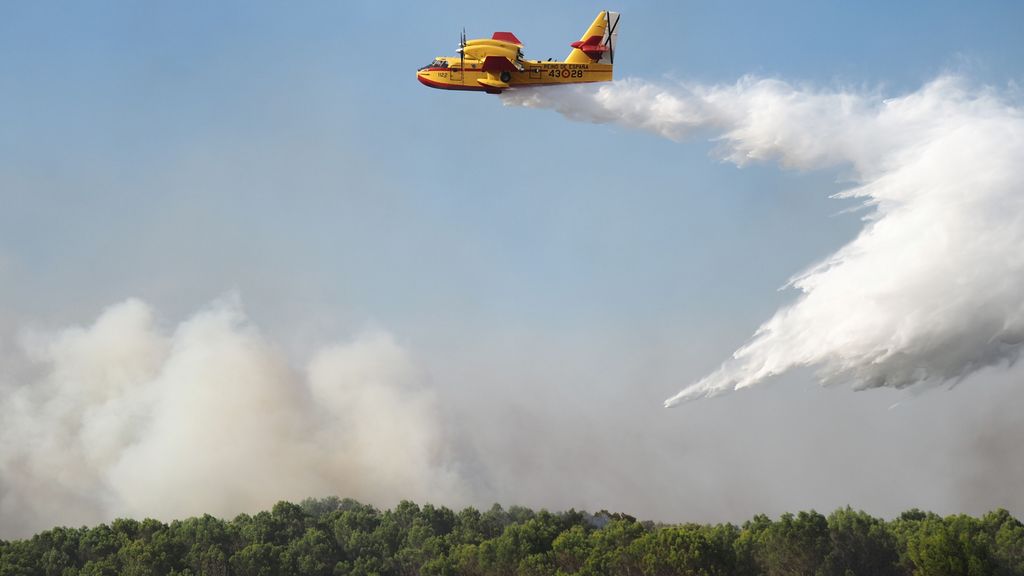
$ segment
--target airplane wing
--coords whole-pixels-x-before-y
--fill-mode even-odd
[[[514,62],[507,57],[503,56],[485,56],[481,69],[486,72],[490,72],[499,73],[505,71],[511,72],[521,69]]]
[[[492,39],[504,42],[508,42],[517,45],[521,47],[523,46],[522,42],[511,32],[493,32]]]
[[[523,67],[519,60],[521,56],[521,49],[519,55],[515,58],[497,55],[490,55],[485,57],[482,67],[484,71],[499,73],[505,71],[511,72],[516,70],[522,71]],[[494,32],[491,39],[512,44],[522,48],[523,44],[512,32]]]

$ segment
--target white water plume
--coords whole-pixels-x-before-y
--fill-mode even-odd
[[[984,367],[1013,363],[1020,356],[1024,335],[1024,111],[1011,97],[994,89],[974,87],[960,77],[942,76],[914,92],[887,99],[873,92],[811,89],[772,79],[743,78],[734,85],[654,85],[637,80],[604,85],[515,91],[502,95],[504,104],[553,109],[574,120],[619,124],[677,139],[701,128],[713,132],[725,159],[738,165],[771,160],[785,167],[806,170],[836,166],[851,169],[855,185],[837,196],[862,199],[871,209],[860,235],[834,254],[792,279],[789,285],[801,292],[794,303],[782,308],[718,369],[666,401],[666,405],[740,389],[800,366],[815,366],[823,383],[845,381],[859,388],[902,387],[958,381]]]
[[[444,499],[463,492],[462,482],[446,461],[444,433],[432,394],[420,386],[421,375],[409,355],[384,332],[369,332],[350,342],[328,346],[315,353],[305,370],[297,370],[246,319],[236,298],[225,298],[180,324],[172,333],[161,329],[148,305],[132,299],[108,308],[92,325],[26,338],[20,354],[27,376],[16,382],[0,382],[6,389],[0,400],[0,535],[22,536],[57,523],[76,525],[105,521],[121,515],[167,519],[205,513],[226,516],[263,509],[282,499],[298,500],[313,495],[340,494],[388,505],[402,498]]]

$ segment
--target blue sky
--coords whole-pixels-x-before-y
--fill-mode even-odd
[[[441,388],[472,393],[465,411],[484,407],[511,421],[523,415],[493,403],[508,402],[549,423],[563,407],[570,414],[606,414],[625,401],[634,420],[614,429],[627,435],[651,418],[663,419],[657,435],[707,434],[739,413],[781,445],[795,433],[753,414],[760,399],[720,401],[709,413],[659,412],[661,399],[718,365],[792,294],[776,290],[792,276],[854,237],[862,223],[828,195],[842,189],[839,172],[799,173],[761,164],[740,169],[715,159],[705,137],[678,142],[610,126],[570,122],[552,112],[504,107],[496,96],[430,90],[416,83],[413,72],[436,55],[452,55],[463,26],[471,39],[507,29],[524,41],[528,58],[563,57],[602,5],[583,2],[472,3],[286,2],[125,3],[9,2],[0,5],[0,320],[9,334],[22,325],[60,326],[87,322],[106,306],[131,296],[145,299],[173,323],[228,291],[237,290],[253,320],[299,358],[308,342],[344,337],[367,326],[382,326],[422,359]],[[878,88],[892,94],[913,90],[946,70],[1001,87],[1024,79],[1023,5],[1017,2],[826,2],[631,2],[607,7],[622,12],[616,77],[731,83],[746,73],[817,85]],[[892,403],[889,392],[846,402],[805,390],[808,375],[795,375],[780,398],[806,397],[844,413],[852,423]],[[538,408],[502,386],[512,373],[542,383],[551,394]],[[799,486],[777,500],[765,495],[766,506],[845,505],[826,491],[801,501]],[[656,443],[647,462],[673,457],[673,444]],[[738,458],[764,448],[740,443],[722,449]],[[491,384],[469,383],[488,368],[505,374]],[[621,502],[646,514],[659,508],[628,499]],[[498,488],[493,495],[529,499],[528,494]],[[882,512],[897,506],[895,499],[870,501]],[[583,390],[597,393],[592,404],[576,402]],[[936,496],[923,505],[958,505]],[[676,468],[649,471],[671,480]]]
[[[130,292],[188,307],[227,287],[238,287],[247,298],[323,298],[350,310],[353,321],[368,316],[392,325],[447,306],[497,323],[534,314],[537,322],[606,323],[620,317],[696,314],[716,304],[731,308],[750,298],[777,303],[770,289],[853,234],[855,218],[831,217],[836,203],[823,201],[835,175],[791,175],[766,166],[738,170],[708,159],[709,146],[699,140],[678,144],[613,128],[569,123],[550,114],[503,108],[497,99],[427,90],[410,81],[412,70],[435,55],[451,53],[462,25],[479,37],[499,28],[517,32],[533,57],[561,56],[597,7],[582,2],[543,8],[526,4],[482,10],[470,3],[398,7],[372,3],[310,3],[298,8],[275,3],[155,4],[128,2],[98,9],[75,4],[11,5],[4,7],[2,89],[4,198],[3,246],[7,261],[25,269],[26,297],[50,310],[43,293],[57,285],[79,284],[92,307]],[[972,75],[999,85],[1020,77],[1021,47],[1012,24],[1023,14],[1015,4],[905,3],[784,2],[766,3],[651,3],[626,7],[617,75],[650,79],[677,78],[728,83],[748,73],[816,83],[913,89],[944,70],[966,68]],[[180,275],[193,293],[178,303],[182,290],[166,277]],[[590,169],[596,146],[606,170]],[[415,296],[402,278],[417,277]],[[284,286],[264,279],[291,276]]]

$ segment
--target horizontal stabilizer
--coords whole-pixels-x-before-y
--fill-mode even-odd
[[[598,60],[602,57],[603,53],[607,52],[611,49],[610,46],[601,44],[603,38],[600,36],[593,36],[585,41],[579,41],[571,43],[571,47],[581,50],[585,54],[592,59]]]

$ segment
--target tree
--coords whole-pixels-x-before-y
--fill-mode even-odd
[[[629,555],[640,568],[643,574],[659,576],[681,574],[697,576],[722,576],[735,574],[735,555],[732,544],[737,534],[734,526],[732,530],[726,527],[709,527],[690,525],[660,528],[634,541],[630,546]]]
[[[881,576],[898,575],[904,573],[899,564],[899,556],[895,537],[888,530],[884,522],[863,512],[854,511],[848,507],[834,512],[827,519],[830,542],[830,550],[825,557],[824,566],[824,574],[831,576],[845,576],[849,574],[869,574]]]
[[[823,566],[825,557],[831,547],[827,521],[825,517],[815,511],[801,512],[795,516],[791,514],[783,514],[778,521],[772,523],[763,533],[756,558],[761,569],[769,576],[799,576],[816,574]]]
[[[118,552],[117,557],[120,568],[119,573],[125,576],[156,576],[168,573],[169,569],[161,571],[158,560],[142,539],[136,539],[121,547]]]
[[[633,542],[646,534],[645,528],[640,524],[634,521],[625,519],[614,519],[605,524],[603,528],[589,532],[589,546],[591,551],[582,573],[591,574],[639,574],[639,565],[640,559],[634,556],[630,547]]]
[[[589,538],[586,530],[581,525],[575,525],[559,534],[552,543],[552,547],[555,567],[562,573],[569,574],[574,574],[580,571],[583,567],[591,553]]]
[[[276,536],[275,543],[282,545],[299,538],[305,533],[307,516],[302,508],[298,505],[283,501],[280,501],[273,506],[271,513],[273,522],[272,526]]]
[[[279,569],[281,552],[281,547],[266,543],[253,543],[244,548],[230,558],[230,565],[233,572],[239,576],[275,576],[280,573]]]
[[[304,576],[329,576],[339,559],[331,540],[323,530],[315,528],[309,528],[301,538],[291,541],[283,551],[281,557],[281,563],[283,571],[288,574],[296,574]]]
[[[792,575],[845,576],[864,574],[887,576],[1024,576],[1024,525],[1005,510],[992,511],[981,518],[960,515],[944,517],[911,509],[889,523],[846,507],[825,517],[813,511],[782,515],[776,522],[760,514],[739,527],[732,525],[653,525],[624,514],[602,511],[592,516],[582,512],[555,513],[495,505],[484,513],[468,507],[457,514],[448,508],[404,502],[384,512],[355,501],[327,498],[296,505],[281,501],[270,510],[225,521],[208,515],[164,524],[155,520],[120,519],[88,529],[54,528],[27,539],[0,543],[0,576],[199,576],[274,576],[278,575],[343,576],[656,576]]]
[[[34,576],[40,572],[37,568],[40,563],[40,558],[31,542],[26,540],[22,540],[8,543],[0,549],[0,576]]]

